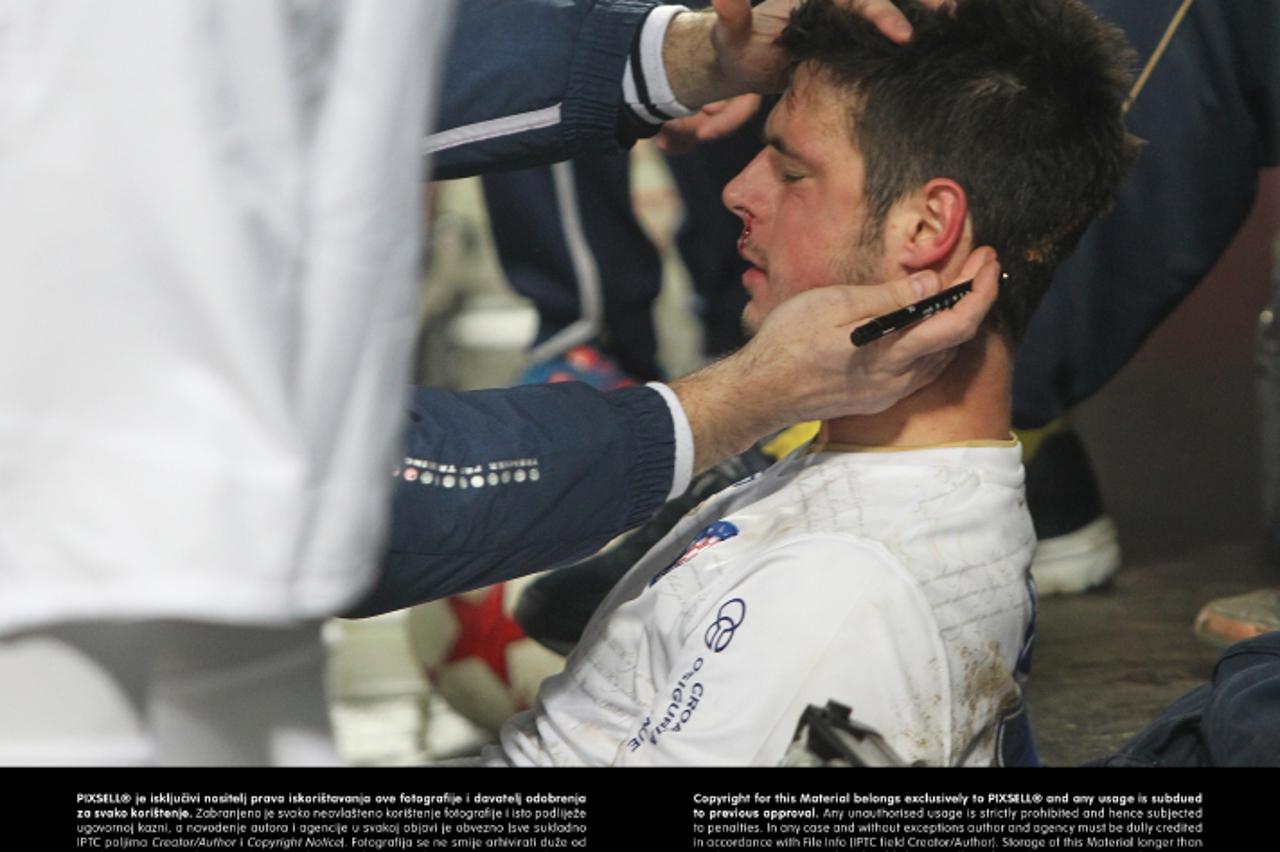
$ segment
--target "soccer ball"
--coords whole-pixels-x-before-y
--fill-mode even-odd
[[[537,574],[420,605],[409,613],[408,626],[412,655],[430,683],[455,711],[482,729],[495,733],[512,714],[531,707],[543,679],[564,669],[564,658],[527,637],[511,615],[523,589]]]

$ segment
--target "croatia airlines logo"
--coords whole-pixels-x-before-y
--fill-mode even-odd
[[[725,521],[718,521],[705,528],[673,563],[655,575],[649,583],[651,587],[671,571],[687,563],[707,549],[719,543],[739,535],[739,529],[732,523]]]

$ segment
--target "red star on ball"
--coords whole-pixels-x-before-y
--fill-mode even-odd
[[[504,584],[498,584],[489,588],[480,603],[471,603],[459,596],[448,598],[447,603],[452,610],[459,626],[458,639],[442,664],[453,662],[470,657],[475,657],[485,662],[500,678],[503,683],[509,683],[506,655],[505,651],[509,644],[525,637],[521,627],[503,612]]]

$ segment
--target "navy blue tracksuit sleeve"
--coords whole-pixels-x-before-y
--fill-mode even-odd
[[[404,460],[398,469],[388,550],[377,585],[345,615],[358,617],[384,612],[534,572],[593,552],[623,530],[645,519],[663,503],[673,482],[674,434],[670,412],[660,394],[646,387],[602,393],[578,382],[460,393],[424,388],[415,391]]]
[[[586,153],[621,150],[642,135],[652,135],[658,128],[642,126],[623,106],[622,86],[625,64],[642,23],[657,4],[651,0],[463,0],[457,4],[455,29],[447,54],[440,108],[434,131],[425,138],[424,151],[432,158],[433,178],[452,178],[553,162]]]

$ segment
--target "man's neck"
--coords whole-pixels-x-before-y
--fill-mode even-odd
[[[826,422],[825,438],[828,442],[883,447],[917,447],[976,440],[1007,440],[1010,428],[1012,353],[997,333],[981,331],[974,340],[960,348],[955,358],[937,380],[880,414],[845,417]]]

